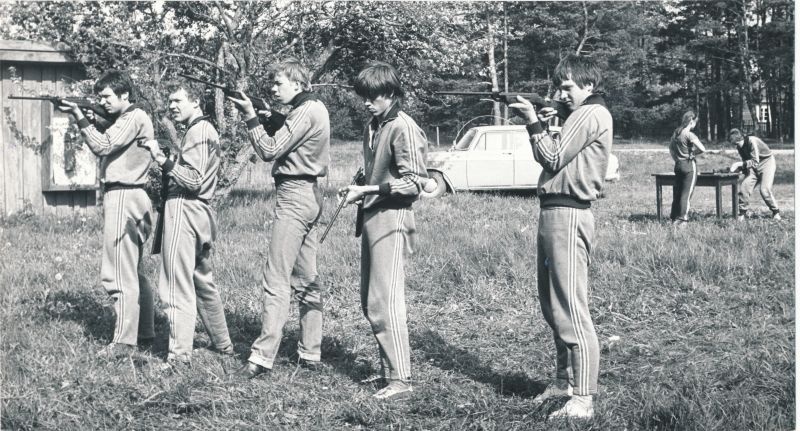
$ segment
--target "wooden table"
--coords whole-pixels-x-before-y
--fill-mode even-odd
[[[700,172],[697,178],[696,187],[714,187],[716,198],[716,216],[721,219],[722,205],[722,187],[730,184],[732,191],[732,213],[734,218],[738,216],[738,206],[739,174],[723,172],[722,173],[710,172]],[[656,182],[657,216],[660,221],[662,218],[662,186],[669,185],[675,186],[675,173],[657,173],[652,175],[656,178]]]

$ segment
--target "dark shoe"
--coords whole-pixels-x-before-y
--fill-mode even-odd
[[[298,366],[305,369],[312,371],[318,371],[316,372],[322,371],[326,368],[324,363],[320,361],[315,361],[303,359],[302,358],[298,360]]]
[[[103,348],[97,352],[97,357],[104,359],[115,359],[127,356],[131,356],[137,350],[135,346],[127,344],[119,343],[111,343]]]
[[[234,373],[234,377],[238,379],[248,380],[256,377],[269,371],[269,369],[254,363],[248,361],[246,364]]]

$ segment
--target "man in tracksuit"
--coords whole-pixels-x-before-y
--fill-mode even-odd
[[[776,168],[776,163],[771,150],[762,140],[755,136],[745,136],[737,129],[731,129],[729,133],[729,142],[735,146],[743,162],[736,162],[732,167],[732,171],[743,170],[745,175],[739,187],[739,219],[743,220],[748,212],[750,196],[755,186],[760,185],[760,192],[763,199],[771,211],[773,219],[780,220],[781,218],[779,209],[776,204],[772,190]]]
[[[142,263],[143,246],[152,230],[152,208],[150,199],[144,189],[151,160],[147,150],[136,144],[154,138],[153,125],[148,115],[130,101],[133,86],[129,78],[121,72],[113,71],[106,74],[95,83],[94,90],[98,94],[101,106],[116,120],[101,131],[88,121],[78,106],[63,100],[61,111],[69,112],[75,117],[88,147],[96,156],[101,157],[101,173],[104,193],[103,204],[104,219],[101,282],[107,293],[113,298],[116,317],[115,328],[111,343],[98,353],[101,357],[111,358],[131,354],[139,343],[151,343],[154,336],[152,290],[143,272]]]
[[[510,106],[519,110],[529,122],[528,127],[535,158],[543,168],[538,184],[538,192],[541,206],[537,239],[537,279],[539,298],[544,318],[552,329],[556,348],[556,381],[533,400],[537,403],[554,396],[571,396],[570,400],[560,409],[552,413],[550,417],[591,418],[593,414],[593,395],[597,393],[599,346],[590,314],[588,300],[588,268],[595,226],[590,203],[600,197],[612,143],[612,117],[601,96],[595,93],[601,81],[601,75],[596,65],[590,59],[568,55],[556,68],[553,80],[571,111],[562,128],[560,141],[553,140],[543,127],[532,105],[524,99]],[[554,113],[540,111],[543,122]]]
[[[427,175],[424,160],[427,143],[426,135],[409,116],[400,110],[400,102],[404,94],[397,72],[391,65],[376,62],[360,72],[354,83],[354,88],[373,117],[365,129],[363,143],[363,153],[365,165],[365,185],[352,185],[342,189],[347,203],[353,203],[363,199],[363,227],[361,251],[361,304],[363,313],[371,325],[379,349],[382,379],[387,385],[373,395],[376,399],[385,400],[407,396],[412,392],[410,362],[410,351],[406,318],[404,261],[412,251],[416,228],[412,205],[423,189]]]
[[[276,357],[289,310],[291,294],[299,301],[301,335],[298,344],[299,364],[316,369],[321,359],[322,323],[322,304],[316,257],[318,242],[317,221],[322,211],[322,193],[317,179],[326,176],[330,162],[330,125],[327,108],[311,92],[309,70],[294,60],[288,60],[276,65],[272,91],[277,100],[292,107],[279,128],[269,134],[260,123],[251,101],[243,94],[238,98],[229,97],[243,114],[248,128],[248,136],[257,154],[265,161],[274,161],[272,172],[276,189],[276,204],[274,221],[262,286],[264,291],[261,334],[253,344],[248,362],[237,373],[238,377],[251,379],[270,370]],[[258,112],[259,115],[280,115],[272,112]]]
[[[169,108],[173,121],[188,126],[176,155],[167,158],[153,139],[144,144],[166,175],[167,183],[161,186],[167,188],[163,225],[159,294],[169,322],[169,342],[167,364],[190,363],[196,318],[198,314],[215,348],[222,353],[233,355],[233,347],[225,319],[223,303],[213,279],[211,253],[216,234],[216,224],[214,212],[210,205],[216,186],[220,160],[219,134],[200,107],[202,93],[185,83],[170,86]]]

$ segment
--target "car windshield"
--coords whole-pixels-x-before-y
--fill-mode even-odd
[[[471,129],[454,145],[453,149],[461,151],[468,150],[470,145],[471,144],[476,133],[476,129]]]

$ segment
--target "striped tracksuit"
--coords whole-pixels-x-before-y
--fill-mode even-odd
[[[218,290],[213,280],[211,254],[213,243],[216,237],[216,224],[214,212],[209,203],[214,194],[220,162],[219,137],[213,125],[204,117],[198,117],[189,124],[174,161],[170,158],[162,167],[168,178],[167,198],[165,203],[159,286],[159,294],[169,321],[169,347],[168,360],[190,361],[191,357],[196,319],[198,314],[215,348],[223,352],[233,352],[233,347],[226,323],[223,304]]]
[[[749,208],[750,196],[755,186],[759,185],[761,196],[773,214],[779,213],[772,190],[776,168],[776,162],[770,149],[762,140],[754,136],[746,136],[741,147],[737,146],[737,150],[743,162],[745,175],[741,182],[739,189],[739,214],[746,214]]]
[[[592,95],[566,119],[562,129],[560,142],[553,140],[537,123],[528,126],[535,159],[543,168],[538,185],[541,208],[537,238],[537,280],[540,303],[544,318],[552,329],[556,348],[556,379],[571,380],[575,395],[591,395],[596,393],[599,368],[599,346],[589,309],[588,268],[595,226],[590,202],[599,198],[612,144],[613,124],[611,115],[600,95]]]
[[[112,342],[133,345],[137,345],[137,339],[150,339],[154,338],[153,313],[153,296],[151,287],[143,273],[142,262],[143,245],[152,231],[152,204],[144,189],[151,160],[148,150],[138,146],[136,142],[153,139],[154,134],[151,120],[143,110],[131,106],[102,132],[83,118],[78,122],[88,148],[101,159],[101,175],[104,186],[104,202],[103,255],[101,267],[101,283],[108,294],[113,298],[116,321]]]
[[[673,199],[670,216],[671,220],[677,220],[688,221],[688,215],[690,207],[690,200],[695,188],[698,172],[695,156],[700,153],[699,148],[702,148],[699,138],[688,128],[684,128],[681,132],[672,138],[669,147],[670,154],[675,163],[674,171],[676,176],[675,184],[673,187]]]
[[[263,274],[262,332],[252,345],[249,361],[269,369],[273,366],[287,318],[292,294],[299,301],[301,334],[298,344],[298,354],[300,358],[311,361],[320,361],[322,334],[322,301],[316,259],[318,241],[316,223],[322,211],[322,193],[316,179],[326,176],[330,162],[330,125],[327,108],[312,94],[304,92],[297,95],[290,103],[292,107],[284,121],[271,137],[255,117],[247,120],[248,136],[257,154],[265,161],[274,161],[272,174],[275,179],[276,207],[267,260]]]
[[[365,185],[379,185],[379,195],[365,195],[363,206],[364,213],[361,252],[361,299],[362,311],[371,325],[373,333],[378,343],[382,373],[386,379],[411,381],[410,350],[406,318],[404,265],[406,257],[412,253],[416,228],[412,204],[417,198],[422,188],[421,180],[427,177],[424,159],[427,143],[425,135],[415,122],[395,104],[382,118],[374,118],[365,129],[363,144],[365,167]]]

